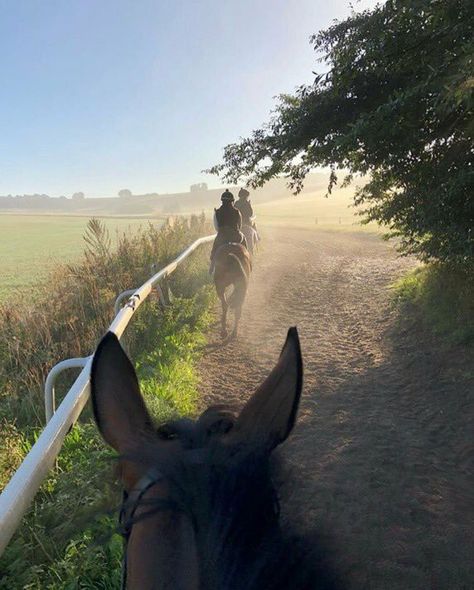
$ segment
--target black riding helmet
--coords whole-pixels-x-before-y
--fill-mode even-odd
[[[242,188],[239,190],[238,197],[240,198],[244,198],[244,199],[248,197],[250,193],[246,189]]]
[[[221,200],[223,203],[228,202],[229,202],[233,203],[235,199],[234,198],[233,194],[227,189],[226,190],[221,196]]]

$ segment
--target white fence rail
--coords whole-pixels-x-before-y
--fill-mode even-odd
[[[92,360],[92,356],[83,359],[68,359],[75,362],[71,366],[66,360],[56,366],[58,371],[70,366],[78,367],[83,366],[82,370],[55,413],[53,403],[48,407],[49,421],[36,442],[5,488],[0,496],[0,556],[11,538],[39,488],[53,466],[67,434],[79,416],[87,401],[90,391],[90,383],[89,379]],[[173,261],[157,273],[132,293],[126,304],[116,315],[109,329],[120,338],[131,319],[141,304],[158,285],[159,281],[171,274],[189,255],[201,245],[213,241],[215,234],[198,239],[194,242]],[[55,380],[53,375],[49,380]],[[48,385],[51,391],[52,385]]]

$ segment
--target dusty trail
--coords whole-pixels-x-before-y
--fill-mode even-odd
[[[265,232],[263,248],[257,258],[238,340],[225,346],[220,343],[217,326],[201,365],[203,406],[222,401],[240,406],[273,366],[290,325],[298,325],[305,364],[305,385],[298,426],[283,451],[291,467],[291,485],[283,493],[282,511],[301,523],[331,530],[341,555],[340,566],[353,589],[474,589],[474,574],[471,563],[474,550],[472,483],[472,426],[472,375],[461,369],[466,360],[440,353],[435,344],[419,327],[398,325],[396,311],[391,307],[388,285],[414,263],[397,257],[390,246],[370,234],[279,229]]]

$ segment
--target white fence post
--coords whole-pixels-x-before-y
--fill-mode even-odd
[[[73,358],[62,361],[55,365],[50,371],[47,376],[44,389],[45,411],[46,424],[50,420],[55,410],[55,381],[59,374],[65,370],[73,368],[83,368],[91,357],[79,358]]]

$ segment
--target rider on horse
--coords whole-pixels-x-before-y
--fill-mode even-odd
[[[246,225],[252,226],[252,219],[254,214],[250,200],[248,198],[250,193],[245,189],[241,188],[238,194],[238,200],[235,205],[235,208],[239,210],[241,214],[242,218],[242,223]]]
[[[217,235],[214,242],[211,253],[211,259],[210,274],[212,274],[214,269],[214,257],[218,248],[224,244],[229,243],[235,243],[242,244],[247,248],[246,240],[244,236],[241,232],[242,222],[242,217],[240,211],[234,207],[234,196],[230,191],[226,190],[221,196],[222,206],[214,210],[214,221],[217,231]]]
[[[251,203],[249,199],[249,191],[241,187],[238,194],[238,200],[234,206],[240,211],[242,218],[242,223],[249,226],[254,229],[256,233],[257,239],[259,239],[257,230],[255,220],[253,209]]]

